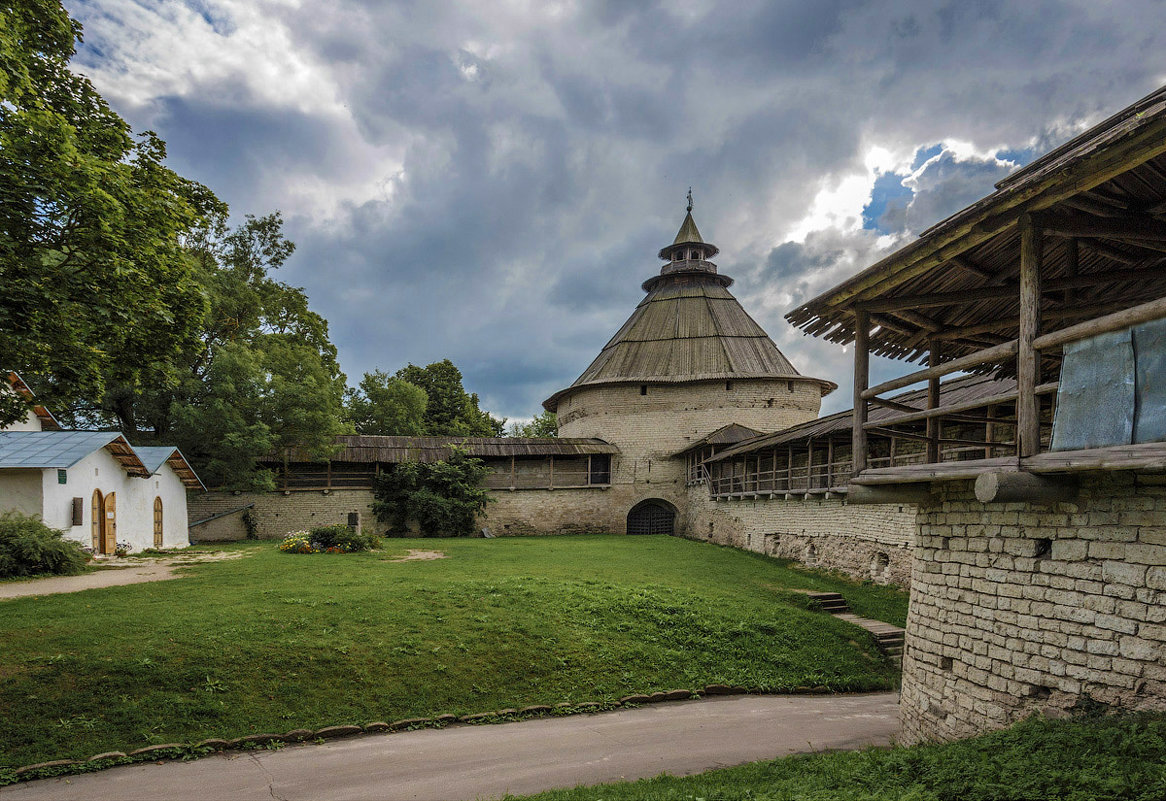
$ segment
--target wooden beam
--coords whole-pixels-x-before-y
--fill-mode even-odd
[[[925,442],[930,441],[930,437],[926,434],[918,434],[889,428],[875,424],[868,424],[868,431],[884,435]],[[955,445],[973,447],[981,447],[986,443],[982,441],[957,438],[942,438],[937,441],[942,445]],[[927,462],[932,463],[939,462],[938,458],[933,462]]]
[[[991,279],[995,277],[995,273],[989,269],[982,266],[975,262],[965,254],[961,254],[953,257],[948,260],[949,263],[958,268],[975,274],[986,279]]]
[[[1040,365],[1034,342],[1039,335],[1040,312],[1042,241],[1041,234],[1030,215],[1023,215],[1019,222],[1021,239],[1020,288],[1020,314],[1017,359],[1017,435],[1020,456],[1032,456],[1040,451],[1040,423],[1035,393]]]
[[[942,364],[937,367],[933,367],[884,382],[863,392],[861,397],[868,399],[892,390],[898,389],[930,379],[984,364],[1002,362],[1017,354],[1017,340],[1007,342],[978,351]]]
[[[1033,344],[1036,349],[1041,350],[1056,348],[1067,343],[1166,317],[1166,296],[1146,303],[1079,323],[1036,338]]]
[[[926,422],[927,445],[926,456],[928,462],[936,462],[940,461],[939,445],[941,421],[938,417],[927,417]],[[926,406],[928,410],[935,410],[940,404],[940,377],[937,375],[929,378],[927,391]],[[941,360],[940,343],[932,338],[929,342],[929,349],[928,364],[930,368],[938,368]]]
[[[852,474],[857,475],[866,468],[867,452],[867,438],[866,425],[868,413],[867,397],[866,393],[869,380],[869,316],[864,308],[855,308],[855,337],[852,436]]]
[[[986,472],[978,476],[975,481],[975,493],[977,500],[983,503],[1006,503],[1011,502],[1052,503],[1073,501],[1078,492],[1078,483],[1074,478],[1041,476],[1026,472],[1019,472]]]
[[[872,404],[893,409],[902,412],[912,413],[920,411],[917,407],[913,407],[908,405],[885,399],[875,397],[869,399]]]
[[[1145,257],[1131,254],[1097,240],[1085,240],[1085,246],[1102,256],[1117,262],[1129,265],[1133,265],[1144,261]],[[1070,241],[1079,241],[1075,238]]]
[[[895,503],[923,504],[928,503],[932,498],[929,485],[916,483],[914,484],[887,484],[875,486],[868,486],[851,484],[848,489],[847,500],[847,505],[897,504]]]
[[[1019,284],[1010,284],[1002,286],[978,287],[950,292],[897,296],[873,301],[863,305],[869,312],[876,313],[894,312],[901,309],[914,309],[965,304],[986,300],[1016,297],[1019,293]],[[1141,269],[1104,271],[1045,281],[1041,291],[1048,293],[1060,292],[1067,289],[1095,287],[1122,281],[1166,278],[1166,265],[1154,264]]]
[[[1097,217],[1079,213],[1067,214],[1043,212],[1032,216],[1034,225],[1048,233],[1073,237],[1166,241],[1166,223],[1147,216],[1128,215],[1123,219]]]

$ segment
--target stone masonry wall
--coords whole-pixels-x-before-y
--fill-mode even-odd
[[[799,561],[810,566],[840,571],[856,578],[908,586],[911,574],[911,545],[915,532],[915,507],[910,505],[847,505],[844,499],[815,496],[805,500],[801,495],[787,501],[782,497],[716,501],[709,497],[707,488],[702,484],[689,487],[686,528],[689,537]]]
[[[1050,505],[1022,504],[981,504],[975,500],[971,481],[941,485],[941,501],[920,509],[900,706],[903,738],[907,741],[949,740],[1003,727],[1036,709],[1066,709],[1086,698],[1126,709],[1166,709],[1166,477],[1126,473],[1086,475],[1076,502]]]
[[[627,512],[641,499],[633,487],[614,487],[609,489],[497,490],[491,493],[493,499],[477,526],[488,527],[495,536],[588,533],[624,533]],[[254,503],[253,514],[258,526],[258,537],[265,539],[278,539],[291,532],[326,525],[347,523],[349,512],[360,511],[363,526],[379,531],[385,528],[376,521],[371,508],[373,497],[370,490],[333,490],[328,496],[318,491],[304,491],[236,494],[229,492],[191,493],[188,500],[188,517],[191,522]],[[232,514],[191,529],[192,539],[203,542],[244,539],[246,533],[241,514]]]
[[[647,384],[647,394],[641,394],[640,385],[599,386],[581,389],[562,399],[557,412],[562,437],[598,437],[619,447],[620,451],[612,460],[612,495],[609,499],[612,531],[626,533],[626,514],[640,499],[657,498],[667,501],[681,511],[676,520],[677,534],[684,534],[687,517],[682,513],[687,499],[684,459],[674,455],[708,434],[733,422],[767,433],[815,418],[821,404],[821,391],[816,381],[783,380],[732,380],[727,390],[725,380],[672,384]]]

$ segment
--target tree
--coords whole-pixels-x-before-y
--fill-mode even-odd
[[[0,286],[0,366],[19,371],[36,392],[38,401],[58,409],[102,396],[110,382],[131,386],[146,383],[190,342],[205,307],[182,241],[208,215],[225,213],[225,208],[208,189],[179,176],[164,166],[165,145],[150,131],[135,139],[125,121],[112,111],[87,79],[67,68],[81,31],[56,0],[9,0],[0,18]],[[23,400],[6,392],[0,399],[0,426],[26,414]]]
[[[537,415],[529,422],[524,424],[514,423],[510,426],[509,436],[519,438],[549,438],[558,436],[558,430],[557,415],[549,410],[545,410]]]
[[[423,435],[425,431],[425,412],[429,396],[424,390],[402,379],[391,376],[381,370],[375,370],[371,373],[365,373],[357,389],[347,391],[345,401],[348,420],[354,425],[357,434],[409,436]]]
[[[466,393],[462,383],[462,373],[448,358],[421,368],[411,363],[396,373],[396,377],[424,390],[428,398],[424,416],[425,434],[431,436],[464,436],[481,437],[502,436],[505,430],[505,419],[499,420],[480,408],[478,395]]]
[[[392,533],[404,533],[410,520],[418,524],[421,536],[446,537],[471,536],[478,518],[492,499],[482,483],[490,470],[481,459],[470,457],[464,449],[455,446],[446,460],[430,463],[408,461],[395,465],[392,470],[381,473],[375,481],[373,511],[378,520],[389,525]]]

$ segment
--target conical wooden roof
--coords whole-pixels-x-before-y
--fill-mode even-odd
[[[824,395],[837,387],[831,382],[802,376],[728,290],[731,278],[717,273],[716,265],[706,260],[675,259],[643,285],[647,295],[587,369],[571,386],[554,394],[543,405],[554,411],[562,398],[578,388],[605,384],[666,383],[754,378],[771,379],[799,379],[818,383]],[[678,243],[688,227],[697,238],[685,242],[701,242],[690,213],[677,237]]]

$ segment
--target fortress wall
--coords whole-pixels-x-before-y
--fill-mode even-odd
[[[970,481],[940,485],[941,501],[920,508],[900,706],[903,738],[907,741],[949,740],[1003,727],[1036,709],[1066,709],[1086,697],[1121,708],[1166,710],[1166,477],[1123,473],[1086,475],[1077,502],[1050,505],[978,503]]]
[[[609,489],[589,488],[565,489],[493,490],[485,516],[478,521],[478,528],[488,527],[495,536],[588,533],[624,533],[627,513],[638,501],[648,497],[659,497],[651,487],[616,486]],[[188,498],[188,520],[192,522],[254,503],[253,515],[258,527],[258,536],[263,539],[279,539],[292,532],[324,525],[346,524],[349,512],[360,512],[363,526],[379,532],[387,528],[376,521],[372,512],[373,492],[362,489],[337,489],[326,495],[319,491],[303,491],[235,494],[230,492],[191,493]],[[233,514],[190,529],[192,539],[201,542],[239,540],[247,536],[241,514]]]
[[[847,505],[843,499],[816,496],[786,500],[782,497],[716,501],[710,498],[706,486],[702,484],[689,487],[685,530],[688,537],[795,560],[814,567],[840,571],[856,578],[908,586],[911,576],[911,545],[915,532],[915,507],[911,505]]]

